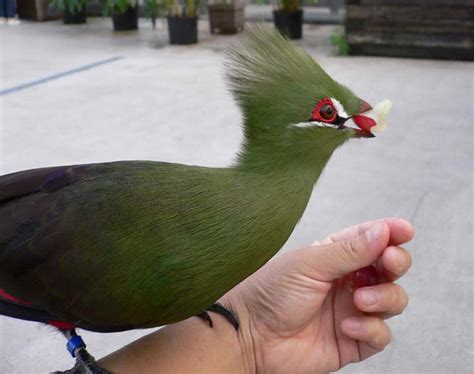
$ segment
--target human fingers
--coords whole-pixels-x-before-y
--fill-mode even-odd
[[[386,218],[381,220],[380,220],[388,225],[390,229],[390,234],[389,245],[398,245],[410,241],[414,235],[414,230],[412,225],[407,220],[396,218]],[[344,229],[340,231],[330,235],[324,241],[313,243],[314,244],[325,244],[332,243],[344,240],[349,240],[356,237],[367,230],[372,225],[378,221],[368,221]]]
[[[368,345],[371,349],[375,351],[368,354],[362,354],[366,357],[360,357],[363,359],[376,352],[383,350],[386,345],[391,341],[391,333],[389,328],[380,318],[373,316],[361,316],[357,317],[349,317],[342,320],[340,326],[341,330],[345,335]]]
[[[354,293],[353,298],[355,306],[361,311],[369,313],[379,313],[383,315],[397,315],[402,313],[405,309],[407,307],[409,298],[405,290],[399,285],[392,283],[385,283],[374,286],[357,289]]]
[[[370,226],[367,230],[358,236],[349,240],[343,240],[338,242],[308,247],[303,249],[298,252],[298,256],[303,266],[311,272],[308,275],[323,281],[332,281],[340,278],[356,270],[367,266],[377,261],[377,260],[385,249],[389,239],[389,229],[388,225],[381,221],[377,221]]]
[[[408,271],[412,263],[412,259],[410,253],[402,247],[391,246],[385,249],[378,261],[376,265],[378,272],[382,278],[386,281],[391,282],[395,281]]]

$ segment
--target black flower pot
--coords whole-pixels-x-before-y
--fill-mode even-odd
[[[276,10],[273,12],[274,22],[275,27],[284,35],[291,39],[301,39],[302,37],[303,11],[300,9],[296,11],[291,13],[280,10]]]
[[[128,7],[125,12],[121,13],[117,10],[115,10],[112,16],[114,30],[117,31],[135,30],[138,29],[138,6],[133,7]]]
[[[82,9],[78,11],[79,10],[74,10],[76,11],[72,12],[66,7],[65,7],[63,15],[63,20],[64,24],[82,24],[86,23],[86,5],[83,5]]]
[[[182,17],[175,16],[171,17],[168,17],[168,22],[169,40],[170,44],[181,45],[192,44],[197,43],[198,34],[197,27],[197,17]]]

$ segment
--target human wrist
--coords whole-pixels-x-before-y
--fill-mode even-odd
[[[237,317],[239,327],[237,333],[238,344],[242,361],[242,372],[248,374],[255,374],[259,372],[257,369],[256,351],[255,342],[253,336],[253,324],[251,320],[251,315],[243,299],[239,293],[232,290],[221,298],[220,302],[227,308],[233,311]]]

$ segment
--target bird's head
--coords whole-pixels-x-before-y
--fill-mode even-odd
[[[372,109],[369,104],[355,95],[351,90],[332,79],[308,53],[298,47],[275,31],[265,27],[255,27],[239,46],[227,51],[227,77],[233,93],[243,112],[245,140],[246,148],[258,149],[271,147],[279,152],[290,152],[297,157],[296,153],[303,155],[327,151],[331,152],[349,138],[368,138],[374,136],[371,130],[378,126],[375,120],[362,114]]]

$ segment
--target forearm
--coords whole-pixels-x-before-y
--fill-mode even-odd
[[[254,369],[247,344],[243,342],[242,334],[237,332],[224,318],[212,312],[211,317],[215,327],[210,328],[207,323],[195,317],[186,320],[166,327],[148,335],[111,354],[100,360],[100,365],[116,374],[125,373],[234,373],[253,373]]]

